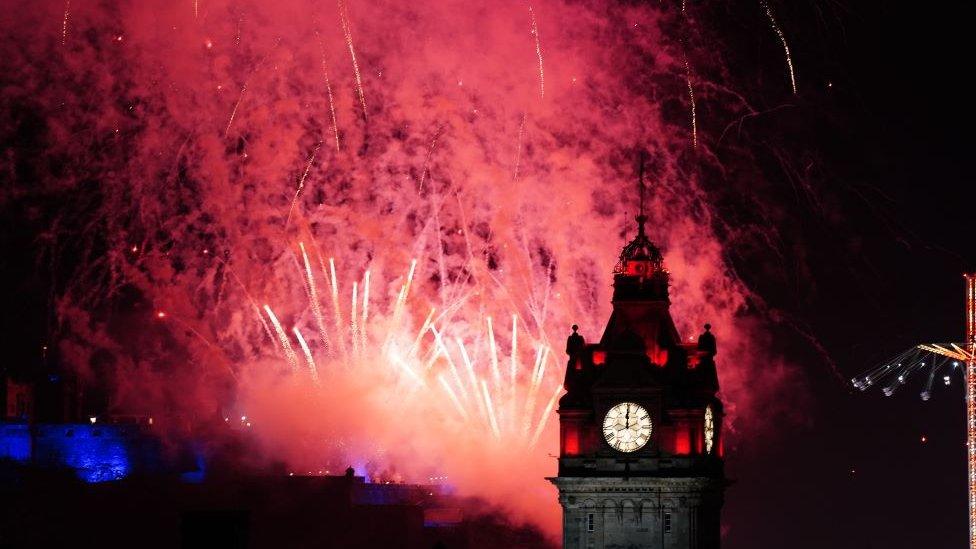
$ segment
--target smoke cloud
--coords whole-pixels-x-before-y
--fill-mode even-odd
[[[574,322],[589,341],[598,340],[609,311],[611,268],[634,228],[637,150],[647,150],[649,235],[661,246],[673,277],[672,312],[684,337],[697,336],[700,324],[711,322],[719,339],[719,373],[733,434],[758,428],[757,411],[768,408],[791,375],[791,368],[769,353],[763,321],[751,311],[751,295],[727,263],[721,220],[702,184],[703,173],[721,173],[711,147],[717,136],[693,135],[692,88],[698,114],[728,119],[741,107],[712,82],[724,73],[719,58],[701,43],[701,33],[677,3],[437,1],[80,1],[24,3],[2,11],[2,135],[21,144],[6,149],[7,197],[35,195],[49,213],[38,251],[55,266],[60,351],[82,378],[109,384],[113,409],[180,418],[191,425],[222,416],[246,423],[256,460],[281,461],[296,473],[346,465],[409,481],[443,477],[462,494],[483,497],[553,532],[559,529],[555,490],[543,478],[554,475],[558,433],[552,405],[563,377],[563,339]]]

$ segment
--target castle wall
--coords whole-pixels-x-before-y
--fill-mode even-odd
[[[51,469],[66,468],[74,471],[78,478],[86,482],[101,482],[122,479],[134,473],[143,473],[159,471],[161,467],[161,452],[157,440],[137,425],[67,424],[43,424],[31,426],[25,423],[1,423],[0,428],[0,458]]]

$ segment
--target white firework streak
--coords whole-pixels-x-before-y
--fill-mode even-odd
[[[319,378],[317,368],[311,351],[308,345],[297,326],[293,326],[293,332],[298,342],[304,353],[314,385],[319,385]]]
[[[338,293],[338,286],[334,258],[329,257],[329,269],[328,273],[331,287],[331,292],[334,314],[334,321],[339,351],[344,357],[346,352],[345,339],[343,336],[344,328],[341,310]],[[325,274],[325,268],[322,262],[321,256],[319,256],[320,266]]]
[[[62,35],[61,44],[63,47],[66,43],[68,28],[70,9],[70,0],[66,0],[65,3],[62,26]]]
[[[523,425],[524,433],[528,437],[531,426],[531,416],[534,411],[535,403],[540,384],[545,372],[545,365],[549,352],[549,346],[540,346],[537,352],[535,364],[530,382],[524,413]]]
[[[303,242],[299,242],[301,252],[308,284],[310,303],[319,333],[321,339],[321,343],[326,350],[326,352],[331,354],[331,342],[327,332],[316,285],[310,262]]]
[[[335,140],[336,149],[337,153],[340,152],[340,139],[337,125],[337,121],[333,95],[328,73],[324,48],[319,32],[316,29],[315,33],[318,41],[320,51],[323,76],[326,88],[333,132]]]
[[[496,388],[501,385],[501,375],[499,367],[497,348],[494,333],[492,322],[492,318],[488,315],[487,320],[487,326],[492,373]]]
[[[513,181],[516,182],[518,181],[522,148],[522,144],[524,131],[524,127],[526,119],[526,115],[523,113],[521,117],[517,140],[517,145],[513,176]]]
[[[362,82],[361,74],[354,47],[345,2],[342,0],[338,0],[338,5],[341,25],[350,54],[354,70],[357,90],[365,121],[368,118],[366,102]]]
[[[510,371],[510,380],[513,391],[516,386],[517,375],[518,371],[517,333],[518,318],[516,314],[512,314],[512,343]]]
[[[480,383],[484,399],[486,405],[489,422],[492,432],[496,439],[500,440],[501,435],[494,411],[487,384],[484,379],[480,379]]]
[[[529,443],[529,447],[531,448],[535,447],[549,418],[563,388],[562,386],[557,384],[554,392],[543,412]]]
[[[360,328],[361,348],[365,349],[367,344],[367,323],[369,312],[370,275],[370,270],[366,270],[364,275],[363,286],[362,309],[362,318]]]
[[[286,333],[269,305],[265,304],[264,309],[270,320],[277,334],[287,361],[291,367],[293,372],[298,370],[298,361],[297,356],[292,347]]]
[[[358,282],[353,282],[352,291],[352,300],[350,316],[350,328],[352,340],[353,355],[358,357],[360,353],[358,331],[359,331],[358,294]]]
[[[426,177],[429,172],[429,164],[435,147],[444,127],[442,124],[435,133],[427,152],[422,171],[420,182],[418,186],[418,193],[422,192]]]
[[[531,30],[535,40],[535,44],[538,61],[539,73],[540,99],[543,99],[545,90],[544,81],[543,54],[542,55],[541,42],[538,27],[534,11],[530,4],[528,9],[531,17]]]
[[[298,184],[297,189],[290,206],[286,219],[285,227],[287,228],[291,219],[293,212],[302,192],[307,177],[314,162],[317,153],[322,143],[318,142],[314,148],[308,159],[304,170]]]
[[[463,341],[459,338],[454,339],[460,351],[465,368],[467,374],[470,382],[470,388],[474,391],[476,403],[480,412],[487,420],[488,414],[486,404],[482,399],[478,397],[480,394],[478,381],[474,371],[473,363],[470,359]]]
[[[760,0],[760,3],[763,8],[773,30],[781,42],[784,50],[790,80],[793,94],[797,94],[797,88],[795,74],[790,49],[784,33],[778,24],[769,5],[766,0]]]
[[[236,116],[238,109],[242,102],[247,88],[247,83],[245,82],[242,86],[240,94],[238,99],[234,106],[225,129],[224,136],[227,137],[229,133]]]
[[[686,81],[690,104],[690,117],[692,140],[693,149],[697,149],[698,141],[696,103],[690,66],[687,56],[685,56],[684,61],[686,72]]]
[[[452,375],[464,401],[467,402],[468,398],[467,392],[461,379],[459,372],[455,363],[444,343],[441,335],[435,326],[431,326],[431,330],[435,337],[435,342],[439,349],[441,354],[446,359]]]
[[[449,384],[442,375],[438,375],[437,378],[442,387],[448,395],[451,401],[465,421],[467,421],[469,417],[465,409],[452,389]]]

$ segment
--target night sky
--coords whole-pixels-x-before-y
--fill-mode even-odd
[[[967,539],[963,383],[956,377],[949,388],[938,385],[930,402],[922,402],[918,377],[890,398],[875,388],[863,393],[851,390],[848,380],[916,343],[963,340],[963,272],[976,270],[972,223],[976,194],[972,182],[974,108],[970,88],[972,7],[949,3],[923,6],[899,2],[855,1],[776,5],[790,39],[800,93],[794,100],[762,96],[772,86],[783,88],[782,51],[752,3],[736,3],[728,12],[730,57],[744,88],[771,111],[744,122],[740,130],[759,144],[760,162],[775,184],[765,188],[780,207],[773,217],[784,226],[777,253],[759,248],[730,251],[728,259],[774,320],[774,349],[803,371],[781,395],[781,401],[795,403],[795,412],[765,420],[765,427],[727,446],[727,475],[732,479],[723,516],[726,548],[877,548],[960,547]],[[4,311],[0,320],[8,369],[21,375],[44,367],[37,353],[51,324],[48,289],[45,259],[34,256],[39,234],[15,214],[0,220]],[[762,158],[763,134],[808,152],[792,161],[800,176],[791,180],[771,157]],[[720,377],[723,326],[715,325]]]
[[[972,181],[972,136],[974,109],[964,81],[972,7],[953,5],[926,7],[896,2],[851,2],[828,9],[826,26],[810,25],[803,44],[795,45],[801,82],[821,88],[822,95],[800,115],[805,126],[814,127],[829,173],[822,189],[829,197],[823,218],[798,199],[794,205],[802,258],[777,258],[752,271],[781,273],[777,282],[762,281],[759,293],[811,331],[846,380],[917,343],[929,341],[963,341],[963,273],[976,267],[971,213],[976,195]],[[806,381],[781,397],[795,402],[803,422],[777,433],[742,442],[730,455],[727,472],[737,481],[729,491],[724,519],[729,528],[727,547],[870,548],[960,547],[967,543],[963,380],[954,377],[951,387],[938,386],[929,402],[919,399],[922,381],[918,378],[887,399],[878,388],[852,394],[801,339],[786,329],[781,340],[789,355],[805,364]]]

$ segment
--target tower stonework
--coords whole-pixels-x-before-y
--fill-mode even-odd
[[[563,547],[569,549],[712,549],[720,547],[720,516],[726,482],[723,470],[722,428],[723,408],[717,395],[718,383],[715,365],[716,343],[708,325],[697,341],[682,342],[669,311],[669,274],[664,267],[662,255],[644,234],[645,216],[638,216],[638,235],[623,250],[614,271],[613,311],[599,343],[587,344],[575,327],[567,342],[568,363],[564,385],[567,392],[559,401],[560,449],[558,476],[547,479],[557,486],[563,513]]]

